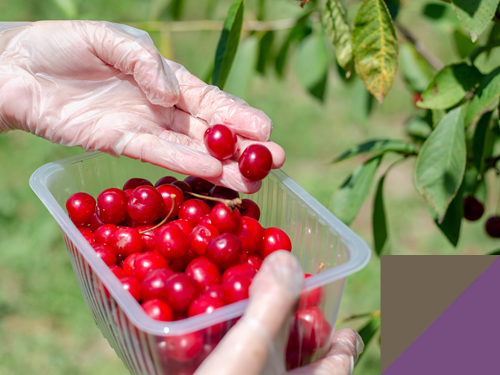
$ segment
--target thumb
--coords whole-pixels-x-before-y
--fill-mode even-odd
[[[250,300],[244,315],[228,333],[212,353],[203,363],[198,370],[196,374],[234,374],[249,375],[267,373],[284,373],[284,350],[288,335],[289,321],[303,284],[303,273],[297,259],[287,251],[277,251],[268,256],[265,260],[259,272],[253,281],[250,290]]]

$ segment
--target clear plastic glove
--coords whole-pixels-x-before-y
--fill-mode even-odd
[[[239,149],[241,153],[250,143],[263,142],[273,155],[273,168],[281,167],[286,157],[281,146],[268,141],[272,128],[272,122],[263,112],[247,105],[244,101],[206,84],[191,74],[182,65],[163,59],[147,33],[128,26],[105,22],[83,21],[49,21],[32,23],[0,23],[0,132],[12,129],[22,129],[53,142],[71,146],[80,146],[88,151],[99,150],[116,156],[123,155],[161,166],[177,172],[197,176],[242,192],[256,192],[261,183],[245,180],[238,171],[237,159],[221,162],[208,154],[203,143],[203,135],[208,126],[221,123],[232,127],[239,136]]]
[[[287,251],[277,251],[268,256],[264,261],[262,266],[252,283],[250,289],[250,301],[244,315],[223,339],[197,370],[194,375],[207,375],[211,374],[226,375],[254,375],[263,374],[282,375],[286,373],[284,360],[285,346],[293,310],[298,300],[303,283],[303,274],[300,266],[296,258]],[[329,352],[321,359],[309,365],[289,371],[287,375],[351,375],[354,365],[364,348],[363,340],[356,332],[350,329],[341,329],[333,335]]]

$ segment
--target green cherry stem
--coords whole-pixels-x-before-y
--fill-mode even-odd
[[[172,199],[172,206],[168,214],[160,223],[149,229],[142,231],[139,232],[139,234],[143,234],[156,229],[162,226],[167,220],[173,212],[175,205],[175,199],[176,195],[174,194],[171,195]]]
[[[186,192],[186,193],[198,198],[206,200],[217,201],[215,202],[223,203],[227,206],[233,210],[236,207],[241,205],[243,201],[239,198],[231,199],[233,200],[218,198],[205,196],[191,192]]]

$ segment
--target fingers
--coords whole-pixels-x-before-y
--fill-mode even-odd
[[[359,356],[364,351],[364,345],[362,340],[358,333],[351,329],[342,329],[334,334],[332,340],[331,347],[326,356],[309,365],[289,371],[287,375],[351,375],[355,364]]]
[[[275,342],[280,340],[280,335],[288,325],[291,311],[299,296],[303,281],[301,268],[296,258],[288,252],[278,251],[266,258],[259,272],[252,283],[250,290],[250,301],[244,315],[228,333],[212,353],[202,364],[196,373],[200,375],[213,374],[243,374],[248,375],[261,374],[268,358],[269,353],[277,352]],[[283,367],[282,355],[270,355],[268,359],[272,362],[279,360],[274,365]],[[284,341],[283,336],[280,341]]]
[[[179,99],[179,86],[175,75],[155,47],[150,37],[146,32],[124,25],[114,24],[106,22],[84,22],[75,24],[81,28],[85,37],[90,45],[91,51],[104,62],[127,74],[131,74],[150,102],[154,104],[169,107],[175,105]]]
[[[261,111],[250,106],[242,100],[222,91],[215,86],[208,85],[190,73],[181,65],[174,62],[167,61],[176,75],[179,82],[180,92],[180,99],[176,106],[195,117],[198,117],[206,121],[209,125],[222,124],[230,126],[238,134],[248,138],[263,141],[268,140],[272,130],[272,123],[268,116]]]

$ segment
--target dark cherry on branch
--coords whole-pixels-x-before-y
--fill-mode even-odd
[[[240,196],[238,192],[232,189],[226,187],[220,186],[214,186],[209,192],[209,196],[211,197],[231,200],[237,198],[241,197]]]
[[[464,218],[470,221],[475,221],[481,218],[484,212],[484,205],[478,200],[472,196],[466,196],[463,200],[463,214]]]
[[[496,238],[500,238],[500,216],[492,216],[490,217],[489,217],[485,224],[485,227],[486,231],[491,237]]]
[[[272,168],[272,155],[268,148],[259,144],[252,144],[246,148],[240,157],[238,162],[239,170],[244,177],[252,181],[257,181],[261,180],[267,176]]]
[[[216,186],[214,184],[208,181],[201,178],[192,176],[189,176],[184,179],[185,182],[189,184],[193,192],[198,194],[203,193],[207,193],[211,190],[213,186]]]
[[[204,142],[207,149],[210,155],[220,160],[226,160],[232,157],[235,153],[237,149],[237,139],[236,135],[233,130],[228,127],[224,125],[219,124],[209,127],[204,134]]]
[[[189,184],[187,182],[183,181],[174,181],[171,185],[175,186],[182,190],[184,193],[187,192],[192,192],[193,190]],[[188,196],[184,198],[187,200],[190,197]]]
[[[122,190],[124,190],[124,191],[129,189],[133,190],[140,186],[153,186],[151,182],[149,180],[142,178],[131,178],[125,183]]]
[[[124,221],[127,216],[127,205],[129,197],[124,191],[116,188],[110,188],[105,190],[98,196],[97,201],[96,212],[99,218],[103,223],[112,224],[118,224]]]
[[[90,224],[93,215],[95,211],[96,201],[92,196],[86,193],[80,192],[74,194],[70,196],[66,203],[66,207],[70,218],[73,223],[77,226],[86,226]]]
[[[177,178],[176,178],[172,176],[167,176],[160,178],[155,184],[156,189],[157,187],[162,185],[171,184],[176,181],[178,181]]]
[[[158,190],[151,186],[138,186],[132,193],[128,201],[127,211],[131,219],[140,224],[147,224],[154,223],[160,216],[163,212],[164,205],[162,196]]]

